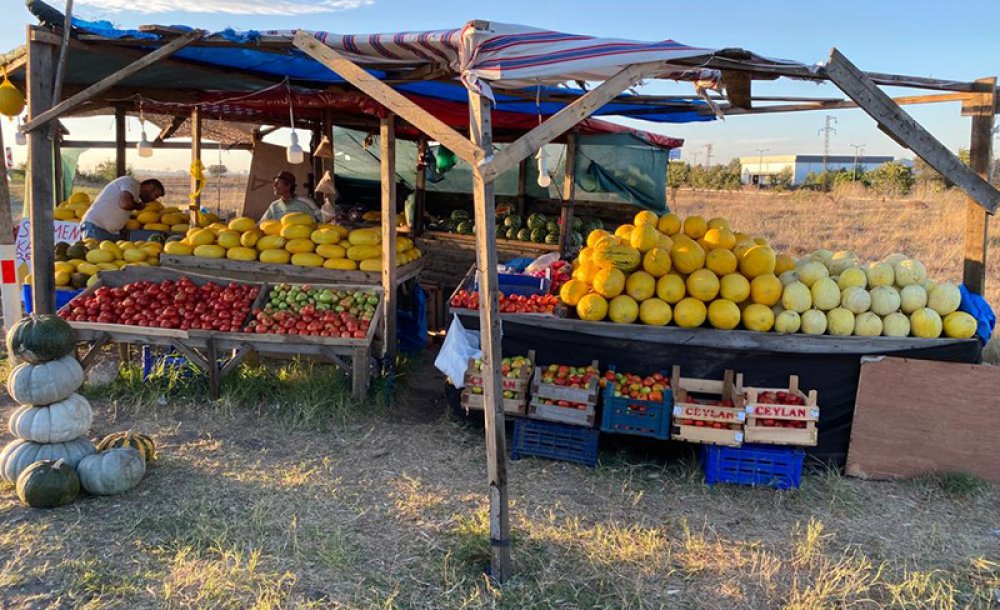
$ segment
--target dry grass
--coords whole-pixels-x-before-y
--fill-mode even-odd
[[[831,250],[847,249],[867,260],[878,259],[897,251],[924,261],[932,280],[961,282],[963,258],[965,218],[965,198],[955,191],[902,200],[864,199],[865,193],[851,189],[849,184],[845,189],[829,194],[801,191],[785,194],[746,192],[739,193],[680,191],[672,207],[680,215],[701,214],[706,217],[723,216],[730,220],[734,228],[768,237],[779,250],[798,256],[822,247]],[[987,266],[986,298],[996,309],[1000,304],[1000,238],[994,229],[989,246]],[[984,357],[994,363],[1000,363],[1000,341],[996,333]]]
[[[807,475],[801,491],[703,486],[695,461],[644,460],[627,453],[605,453],[597,470],[529,458],[509,464],[516,577],[502,588],[492,587],[481,571],[488,561],[483,429],[450,422],[428,368],[410,370],[405,405],[387,413],[375,404],[355,404],[317,430],[286,414],[293,405],[259,411],[243,399],[209,403],[195,398],[201,386],[177,387],[165,405],[148,393],[139,404],[109,390],[114,403],[97,399],[94,435],[131,427],[155,434],[161,457],[138,488],[118,498],[84,498],[64,509],[38,511],[21,508],[9,487],[0,492],[0,608],[520,608],[789,608],[815,610],[830,608],[990,608],[1000,584],[1000,534],[996,511],[1000,490],[965,478],[925,479],[908,483],[861,483],[824,470]],[[267,403],[298,396],[273,385]]]

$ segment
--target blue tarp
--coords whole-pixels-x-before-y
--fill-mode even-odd
[[[972,292],[964,285],[960,285],[961,301],[959,308],[960,311],[967,312],[975,318],[977,322],[977,331],[976,336],[984,345],[989,342],[996,324],[996,316],[989,304],[982,296]]]

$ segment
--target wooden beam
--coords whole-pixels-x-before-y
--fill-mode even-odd
[[[183,124],[187,119],[188,117],[184,115],[175,115],[169,125],[165,126],[159,133],[151,144],[155,147],[171,137]]]
[[[476,165],[485,157],[483,152],[471,144],[469,140],[423,108],[382,82],[342,55],[322,43],[306,32],[300,31],[295,36],[294,45],[371,97],[389,110],[439,142],[471,165]]]
[[[395,117],[392,113],[381,119],[380,128],[381,227],[382,236],[382,284],[384,293],[383,324],[383,350],[387,367],[394,364],[397,344],[396,333],[397,286],[396,279],[396,153]]]
[[[54,159],[53,176],[54,193],[55,201],[63,201],[70,195],[64,192],[63,178],[62,155],[61,137],[57,132],[53,136],[53,155]]]
[[[5,170],[0,173],[0,246],[9,246],[15,244],[14,226],[11,208],[11,199],[9,185],[9,173],[14,168],[6,168],[6,161],[0,161],[0,169]],[[2,130],[0,130],[0,151],[6,150],[4,144]]]
[[[55,105],[61,101],[62,89],[64,81],[70,41],[73,6],[73,0],[66,0],[64,16],[62,39],[60,45],[58,61],[57,61],[54,85],[53,102]]]
[[[33,281],[32,299],[33,313],[37,315],[55,313],[54,250],[54,211],[55,203],[53,185],[53,132],[55,125],[50,123],[28,134],[28,165],[30,170],[29,199],[30,204],[29,213],[31,229],[31,260],[30,265]],[[34,40],[29,43],[28,92],[28,111],[30,117],[39,117],[50,108],[53,90],[54,46]]]
[[[643,79],[663,69],[664,62],[653,62],[627,66],[607,80],[555,114],[495,155],[492,161],[485,163],[482,172],[484,179],[491,181],[533,154],[539,149],[587,118],[622,92]]]
[[[415,204],[416,209],[414,218],[415,226],[411,227],[414,236],[418,237],[423,233],[424,227],[424,218],[426,211],[426,168],[424,164],[424,159],[428,152],[428,139],[425,134],[421,134],[418,140],[417,147],[417,174],[415,178]]]
[[[1000,193],[984,179],[967,166],[953,153],[904,111],[869,78],[836,49],[833,49],[825,70],[831,80],[873,118],[876,122],[945,177],[964,191],[990,213],[994,213],[1000,201]]]
[[[22,127],[26,132],[30,132],[44,123],[60,117],[82,103],[93,98],[103,92],[163,58],[167,57],[205,35],[201,29],[192,31],[148,54],[115,73],[90,86],[29,121]]]
[[[813,100],[795,104],[776,104],[765,106],[757,106],[748,109],[738,108],[728,105],[720,105],[724,114],[728,116],[764,114],[819,110],[848,109],[855,109],[859,107],[857,103],[845,100]],[[964,102],[974,97],[976,94],[964,93],[951,93],[896,97],[891,99],[898,105],[908,105],[950,102]],[[709,109],[702,107],[699,112],[706,115],[715,114]],[[752,101],[760,101],[757,97]]]
[[[117,147],[117,142],[108,141],[88,140],[67,140],[62,142],[62,147],[67,149],[74,148],[112,149]],[[158,144],[153,142],[154,149],[171,150],[190,150],[191,146],[189,142],[179,141],[166,141]],[[226,150],[244,150],[251,151],[254,145],[247,143],[237,143],[225,147]],[[138,143],[135,141],[125,141],[126,149],[133,148]]]
[[[484,177],[480,166],[473,166],[473,188],[478,278],[480,297],[480,335],[484,361],[483,374],[485,431],[490,504],[489,509],[491,564],[491,576],[502,584],[510,578],[511,570],[510,527],[506,459],[505,415],[503,411],[501,361],[502,323],[499,310],[495,215],[494,183]],[[485,152],[492,150],[492,130],[490,100],[476,93],[469,91],[470,129],[473,143]]]
[[[526,157],[520,161],[518,165],[518,184],[517,189],[516,212],[519,215],[523,215],[525,207],[526,199],[528,165],[529,161]]]
[[[573,131],[567,135],[566,143],[565,168],[561,214],[561,228],[559,250],[561,256],[566,257],[571,246],[572,224],[574,214],[575,192],[575,168],[577,148],[577,133]]]
[[[192,165],[201,161],[202,139],[202,118],[199,106],[195,106],[191,113],[191,142],[190,144]],[[198,214],[200,210],[201,199],[200,195],[189,200],[189,224],[193,227],[197,226]],[[197,181],[193,175],[191,178],[191,194],[195,193],[198,188]]]
[[[115,146],[116,152],[115,156],[116,166],[116,176],[119,177],[126,175],[127,171],[126,124],[126,114],[125,107],[120,105],[115,107]]]
[[[752,107],[751,83],[752,81],[748,72],[730,71],[723,71],[722,77],[725,89],[726,98],[733,107],[748,109]]]
[[[992,159],[992,148],[994,117],[997,99],[996,90],[996,76],[977,80],[983,87],[984,92],[979,95],[975,103],[969,105],[973,110],[971,131],[970,162],[971,169],[984,179],[988,181]],[[966,218],[963,275],[963,282],[970,291],[981,295],[985,294],[986,267],[988,244],[989,216],[986,211],[970,198],[966,205]]]

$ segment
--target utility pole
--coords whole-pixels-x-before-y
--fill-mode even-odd
[[[837,121],[835,117],[831,115],[825,115],[825,126],[818,130],[818,134],[824,134],[823,172],[824,178],[824,185],[825,187],[828,177],[828,163],[830,139],[831,132],[836,134],[837,130],[831,126],[831,123],[836,123]]]
[[[706,168],[710,167],[711,163],[713,144],[709,143],[705,145],[706,153],[706,160],[705,164]]]
[[[769,149],[755,149],[755,151],[759,153],[758,176],[758,190],[762,189],[763,177],[763,154],[769,151]]]
[[[849,146],[855,149],[855,156],[854,161],[852,181],[857,181],[857,172],[859,155],[859,151],[863,151],[865,147],[865,144],[859,145],[849,144]]]
[[[692,160],[691,162],[691,166],[694,167],[698,165],[698,157],[700,153],[696,152],[692,152],[691,155]]]

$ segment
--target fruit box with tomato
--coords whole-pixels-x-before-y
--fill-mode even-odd
[[[552,364],[544,367],[540,366],[535,368],[531,389],[532,396],[529,405],[528,416],[537,419],[590,427],[595,426],[596,410],[599,394],[599,362],[595,360],[588,366],[576,367],[565,365]]]
[[[751,443],[804,446],[815,446],[818,441],[817,425],[820,413],[817,401],[818,397],[816,390],[810,390],[807,395],[800,389],[798,376],[792,375],[787,388],[769,388],[747,387],[745,435],[746,442]]]
[[[534,370],[533,366],[535,354],[533,350],[529,350],[527,357],[522,356],[508,357],[503,358],[501,365],[504,412],[508,414],[524,415],[528,397],[528,392],[532,375]],[[480,359],[470,359],[468,368],[464,376],[464,387],[461,394],[461,403],[467,412],[471,410],[484,410],[484,404],[482,368],[484,362]]]
[[[673,396],[670,387],[670,379],[661,372],[645,377],[623,373],[617,373],[612,365],[600,381],[603,386],[603,408],[601,420],[601,430],[605,432],[643,436],[666,440],[670,438],[670,430]]]
[[[722,381],[680,377],[680,367],[674,365],[671,380],[674,404],[673,409],[673,422],[670,438],[687,442],[740,447],[744,441],[745,403],[745,393],[742,386],[742,375],[726,369]]]

